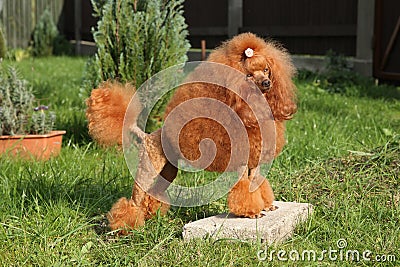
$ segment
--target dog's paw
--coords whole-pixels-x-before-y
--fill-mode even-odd
[[[112,206],[111,210],[107,213],[107,218],[109,222],[109,225],[112,230],[120,230],[117,232],[124,235],[128,234],[129,230],[135,229],[139,227],[144,225],[145,215],[142,208],[135,205],[132,199],[121,198]]]
[[[257,214],[246,216],[245,215],[242,217],[245,217],[253,219],[257,219],[262,217],[266,215],[262,213],[264,211],[262,211],[258,214]]]
[[[145,198],[141,205],[143,210],[146,210],[145,219],[149,219],[153,217],[157,214],[157,211],[159,211],[161,215],[165,215],[168,211],[170,207],[170,206],[167,202],[168,197],[167,197],[165,193],[159,195],[162,195],[158,197],[157,198],[152,196],[153,195],[146,194]],[[159,201],[162,200],[164,201]]]
[[[260,186],[258,190],[262,193],[261,194],[264,204],[263,210],[268,211],[270,210],[271,211],[276,209],[274,205],[273,204],[274,198],[274,194],[272,189],[267,179],[263,178],[263,181]]]
[[[252,218],[258,218],[262,216],[261,213],[264,207],[264,202],[261,195],[261,191],[257,190],[253,192],[250,192],[250,181],[247,179],[242,179],[233,187],[229,193],[228,198],[228,205],[230,212],[238,216]]]
[[[268,207],[265,207],[263,211],[265,212],[274,211],[278,209],[280,207],[273,205],[272,205]]]
[[[270,211],[274,211],[278,209],[278,206],[273,205],[271,206],[270,206],[268,210]]]

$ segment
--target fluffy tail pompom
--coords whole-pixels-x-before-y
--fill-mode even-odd
[[[112,82],[108,81],[102,83],[97,89],[93,89],[90,96],[86,101],[87,108],[86,115],[88,122],[89,133],[93,139],[103,146],[122,145],[122,130],[126,111],[131,99],[135,92],[135,88],[130,84],[121,84],[117,82]]]

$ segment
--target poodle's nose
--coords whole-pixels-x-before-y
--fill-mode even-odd
[[[271,84],[270,80],[265,80],[263,81],[262,81],[261,85],[265,88],[269,88]]]

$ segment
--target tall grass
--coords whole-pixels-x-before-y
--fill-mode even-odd
[[[0,157],[0,261],[3,266],[255,266],[366,265],[371,266],[382,265],[397,266],[400,261],[400,178],[400,115],[399,88],[387,86],[375,86],[369,81],[362,80],[348,84],[332,84],[323,77],[313,75],[303,76],[296,81],[299,89],[299,110],[294,119],[287,124],[287,135],[288,143],[283,152],[274,162],[269,177],[278,200],[308,202],[315,206],[315,212],[309,220],[298,227],[293,238],[267,249],[264,244],[207,239],[184,242],[181,235],[183,225],[192,220],[227,211],[224,198],[206,206],[191,208],[173,208],[165,217],[157,216],[140,229],[133,231],[129,237],[116,237],[106,226],[105,214],[115,200],[122,196],[129,196],[133,180],[125,164],[122,153],[116,149],[101,149],[88,139],[84,114],[84,100],[79,94],[85,58],[56,57],[21,61],[18,65],[24,77],[32,83],[38,96],[50,101],[59,116],[59,127],[69,133],[65,139],[60,156],[47,162],[29,162]],[[291,251],[315,250],[319,251],[337,248],[336,242],[341,238],[347,240],[347,248],[360,251],[371,250],[374,261],[331,260],[327,257],[322,261],[281,261],[276,258],[260,260],[256,255],[260,250]],[[378,255],[394,255],[397,261],[378,262],[374,259]],[[212,179],[212,175],[201,173],[196,178],[200,180]],[[188,178],[185,173],[180,173],[180,179]],[[330,90],[332,85],[342,90]]]

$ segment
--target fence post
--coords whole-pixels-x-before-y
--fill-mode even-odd
[[[239,31],[243,24],[242,13],[243,15],[242,9],[243,11],[243,0],[228,0],[228,35],[230,38],[239,33]]]
[[[36,0],[31,0],[31,21],[32,25],[31,23],[32,26],[36,25],[36,15],[37,9],[35,8],[37,8],[36,4]]]
[[[206,60],[206,40],[201,40],[201,59],[202,61]]]
[[[75,51],[76,55],[80,55],[81,53],[81,36],[82,16],[82,11],[81,0],[75,0],[74,3],[74,20],[75,28],[74,26],[75,36],[75,40],[76,42],[75,47]]]
[[[375,0],[363,0],[358,2],[357,25],[356,50],[356,58],[354,63],[354,67],[356,71],[363,75],[368,76],[372,76],[372,65],[373,49],[372,45],[373,41],[374,19],[374,8]]]

